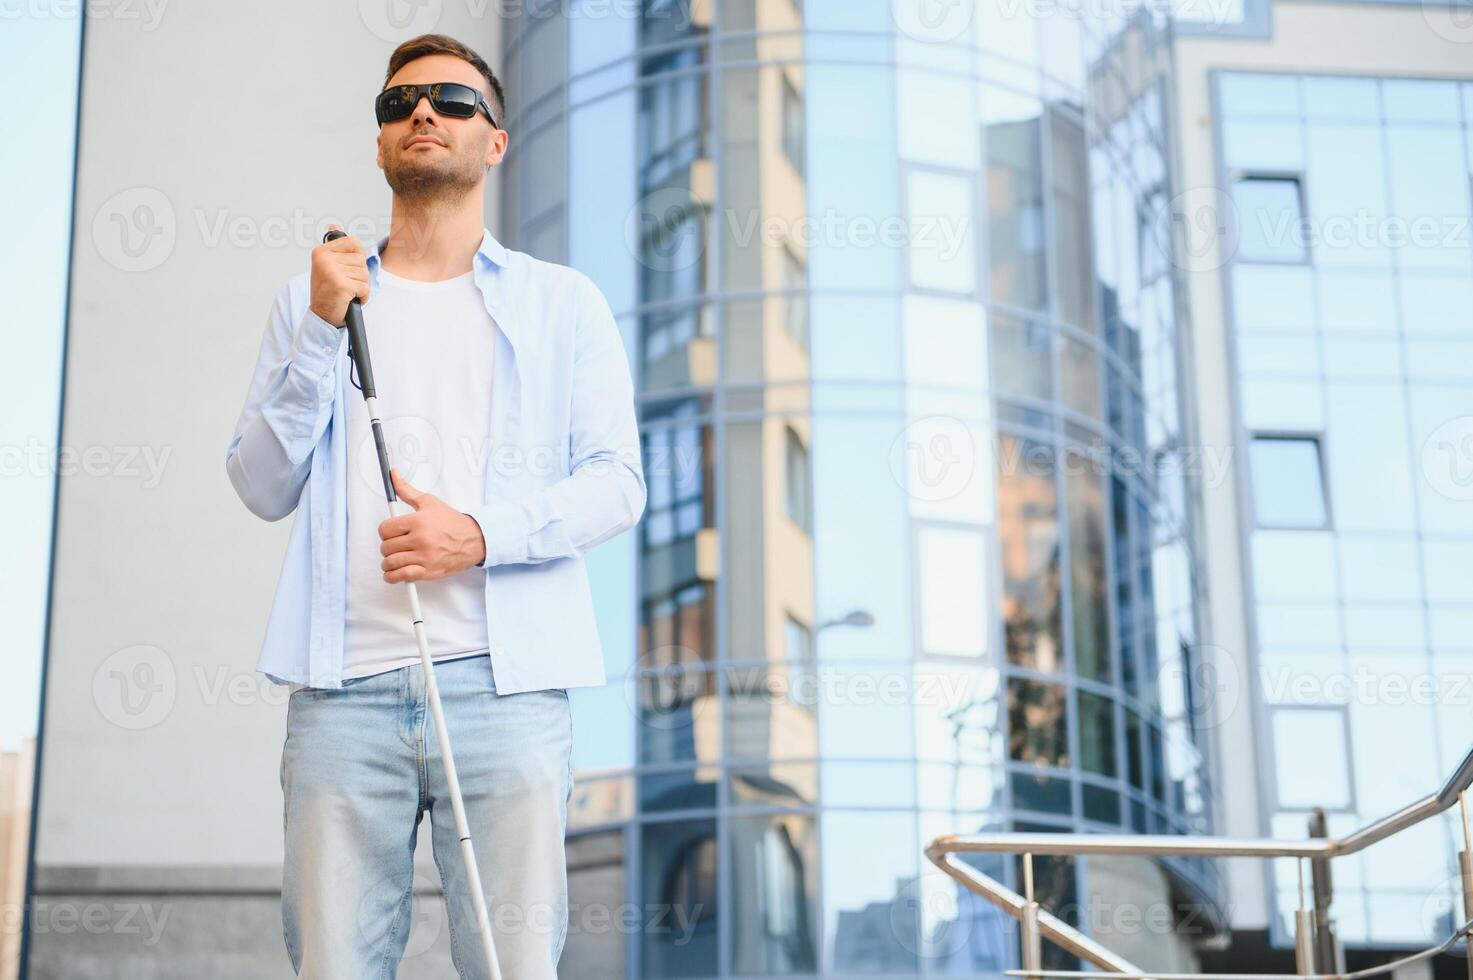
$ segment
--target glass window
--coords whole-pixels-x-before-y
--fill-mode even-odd
[[[1319,440],[1312,436],[1255,436],[1252,441],[1250,461],[1256,522],[1261,527],[1319,528],[1327,525],[1327,510],[1323,486]]]
[[[813,633],[811,629],[790,615],[786,616],[785,634],[786,655],[790,662],[805,664],[813,663],[814,657]]]
[[[1043,442],[1005,435],[999,439],[998,531],[1002,562],[1004,633],[1007,658],[1011,663],[1046,671],[1062,669],[1058,502],[1055,488],[1053,447]]]
[[[1064,685],[1021,678],[1010,678],[1007,685],[1009,721],[1009,756],[1014,761],[1043,766],[1067,767],[1069,763],[1065,690]]]
[[[986,610],[991,609],[991,598],[987,589],[983,538],[980,532],[970,529],[922,526],[917,530],[918,602],[921,619],[920,634],[922,652],[927,655],[982,656],[986,651],[989,626]]]
[[[1115,711],[1114,702],[1103,696],[1080,690],[1078,695],[1081,765],[1086,770],[1100,775],[1112,777],[1117,775],[1115,751]]]
[[[791,520],[806,532],[812,532],[811,511],[810,475],[808,451],[801,438],[791,426],[785,426],[785,513]]]
[[[639,759],[645,763],[712,762],[720,758],[719,709],[713,674],[705,669],[674,665],[639,670],[633,679],[637,706]],[[667,802],[658,808],[686,808]],[[655,786],[653,792],[664,794],[664,786]]]
[[[1071,601],[1075,670],[1081,676],[1104,682],[1113,682],[1108,631],[1107,557],[1105,539],[1106,506],[1104,480],[1096,458],[1071,452],[1066,480],[1066,497],[1069,527]]]
[[[743,977],[817,973],[817,845],[812,816],[798,814],[731,817],[729,824],[731,855],[729,870],[734,908],[732,919],[732,972]]]
[[[1094,299],[1095,280],[1091,232],[1091,213],[1088,197],[1090,185],[1083,124],[1070,111],[1051,109],[1048,114],[1051,143],[1051,169],[1050,191],[1053,199],[1053,224],[1052,256],[1058,292],[1058,315],[1068,322],[1092,332],[1095,328]]]
[[[1239,179],[1234,185],[1233,196],[1238,232],[1237,255],[1241,260],[1255,262],[1302,262],[1307,260],[1300,179],[1296,177],[1270,176],[1247,176]]]
[[[1351,806],[1350,776],[1346,756],[1346,721],[1343,708],[1280,708],[1273,711],[1273,735],[1279,750],[1273,753],[1278,806],[1282,808],[1305,809],[1322,806],[1328,809],[1345,809]]]
[[[782,82],[781,123],[781,143],[784,153],[790,162],[801,175],[805,170],[805,125],[802,98],[784,74]]]
[[[1044,309],[1047,296],[1044,237],[1044,219],[1039,107],[1035,101],[1025,107],[1009,101],[1007,117],[989,121],[986,127],[987,194],[991,299],[1031,309]]]
[[[976,259],[973,242],[975,179],[957,174],[914,169],[908,170],[906,183],[908,226],[904,229],[909,263],[909,281],[914,287],[967,295],[976,291]]]
[[[997,394],[1049,399],[1053,391],[1051,365],[1052,335],[1046,326],[1031,321],[1015,319],[995,312],[991,320],[991,384]]]
[[[717,953],[717,928],[719,907],[718,854],[715,820],[706,819],[647,825],[643,826],[641,872],[642,908],[662,910],[668,921],[681,923],[683,928],[641,929],[643,975],[650,978],[715,976],[718,972]]]
[[[806,351],[809,346],[808,281],[806,264],[787,244],[781,250],[780,280],[779,285],[784,292],[783,307],[783,317],[786,328],[796,344]]]
[[[822,845],[825,857],[822,868],[826,914],[825,943],[831,951],[833,972],[841,977],[876,973],[915,975],[922,941],[916,886],[923,861],[917,842],[917,821],[914,811],[895,812],[826,810],[822,818]]]
[[[614,909],[625,901],[626,838],[623,828],[592,833],[570,833],[566,842],[566,870],[569,904],[572,909]],[[594,916],[581,916],[575,913],[569,916],[567,936],[558,967],[565,975],[582,977],[616,975],[622,972],[629,929],[611,928]]]
[[[726,687],[727,759],[810,759],[818,755],[817,712],[820,692],[815,672],[804,664],[748,664],[727,666],[721,673]]]

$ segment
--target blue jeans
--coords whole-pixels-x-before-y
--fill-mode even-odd
[[[428,707],[422,666],[416,665],[346,681],[341,689],[295,688],[290,696],[281,771],[284,806],[283,926],[287,950],[297,976],[329,980],[395,978],[412,922],[413,856],[420,819],[430,814],[434,857],[446,898],[453,961],[462,980],[487,980],[438,741]],[[438,663],[435,668],[503,976],[511,980],[554,979],[568,924],[564,835],[571,787],[571,718],[567,693],[559,689],[497,695],[488,656],[479,655]]]

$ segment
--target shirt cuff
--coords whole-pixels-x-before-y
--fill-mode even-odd
[[[501,498],[494,497],[468,513],[480,526],[485,544],[485,556],[482,565],[488,567],[495,565],[525,563],[528,559],[528,546],[530,531],[524,509],[514,502]]]
[[[337,356],[345,342],[347,331],[327,322],[309,308],[299,324],[293,343],[292,361],[308,372],[320,376],[327,373],[336,362]]]

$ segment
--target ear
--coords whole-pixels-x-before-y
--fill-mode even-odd
[[[375,137],[376,157],[376,164],[380,170],[384,169],[384,164],[382,144],[381,138],[382,134],[382,130],[380,128],[379,135]]]
[[[484,163],[487,168],[497,165],[504,159],[509,142],[509,132],[499,129],[493,132],[492,137],[487,146]]]

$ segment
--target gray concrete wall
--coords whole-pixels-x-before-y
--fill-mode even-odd
[[[267,525],[245,510],[225,477],[224,453],[240,410],[275,289],[303,268],[326,220],[339,220],[360,236],[386,233],[391,195],[375,163],[372,101],[395,43],[433,29],[465,39],[495,66],[500,32],[494,4],[455,0],[412,6],[381,0],[235,4],[142,0],[134,4],[91,4],[86,28],[63,444],[80,462],[61,482],[37,846],[37,925],[31,935],[32,977],[263,977],[287,973],[274,889],[280,882],[282,808],[278,776],[285,699],[253,671],[291,520]],[[139,902],[172,910],[157,941],[144,949],[122,919]],[[57,926],[86,913],[92,925]]]

